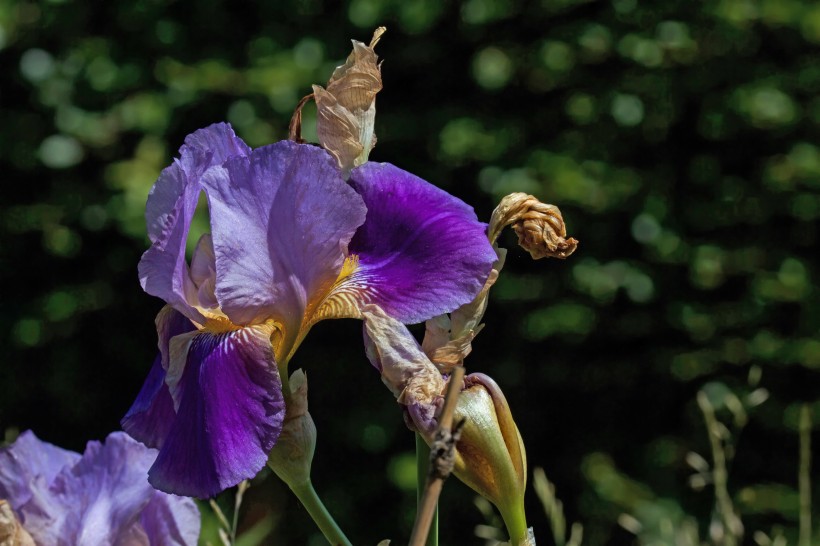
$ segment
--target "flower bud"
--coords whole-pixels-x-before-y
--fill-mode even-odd
[[[35,543],[30,535],[22,526],[8,502],[4,500],[0,500],[0,545],[23,546],[34,546]]]
[[[518,545],[529,536],[524,509],[524,495],[527,478],[525,449],[520,434],[511,414],[507,401],[498,385],[488,376],[478,373],[465,376],[463,389],[460,394],[454,416],[454,422],[464,421],[460,439],[456,446],[455,474],[460,480],[496,505],[501,513],[511,538],[511,543]]]
[[[492,214],[488,234],[490,241],[494,244],[504,227],[511,225],[518,236],[518,244],[530,253],[533,259],[539,259],[547,256],[564,259],[573,253],[579,242],[573,238],[566,238],[566,228],[560,210],[555,206],[541,202],[531,195],[517,192],[503,198]]]
[[[306,374],[302,370],[298,370],[291,375],[289,382],[291,394],[286,397],[286,414],[282,430],[276,444],[269,455],[268,466],[286,483],[291,487],[307,483],[310,479],[311,466],[316,444],[316,427],[308,411]]]

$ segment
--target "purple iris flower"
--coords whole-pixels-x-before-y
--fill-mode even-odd
[[[200,514],[193,500],[156,491],[147,481],[147,471],[156,456],[156,450],[148,448],[121,432],[111,433],[103,444],[93,441],[88,443],[84,454],[67,451],[38,439],[32,432],[26,431],[13,444],[0,450],[0,498],[10,504],[16,518],[23,528],[24,545],[29,537],[38,545],[59,546],[99,546],[103,545],[156,546],[196,546],[200,530]]]
[[[146,215],[151,246],[138,265],[143,289],[169,303],[156,318],[160,352],[140,393],[121,424],[135,438],[161,451],[149,472],[149,482],[162,491],[205,498],[256,475],[263,468],[281,430],[285,409],[280,373],[313,324],[327,318],[361,318],[361,306],[374,303],[403,323],[420,322],[471,301],[481,288],[496,257],[472,208],[445,192],[390,164],[369,162],[353,170],[346,183],[331,155],[319,147],[284,141],[252,150],[225,124],[217,124],[188,135],[176,161],[163,171],[148,197]],[[202,191],[208,199],[211,233],[201,238],[188,265],[185,248],[192,217]]]

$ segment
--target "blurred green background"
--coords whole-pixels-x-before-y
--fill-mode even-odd
[[[746,527],[746,543],[762,544],[779,533],[797,543],[798,409],[804,403],[820,423],[820,297],[817,253],[820,200],[820,4],[809,0],[638,1],[394,0],[239,2],[150,0],[94,2],[0,0],[0,166],[3,172],[0,205],[0,331],[4,352],[0,366],[0,433],[33,428],[41,438],[75,450],[115,429],[141,385],[157,349],[153,319],[163,303],[141,292],[135,267],[147,244],[143,216],[147,191],[189,132],[224,119],[253,147],[284,138],[295,103],[348,55],[351,37],[367,42],[378,24],[389,28],[376,50],[383,59],[384,91],[378,96],[374,161],[390,161],[466,199],[486,222],[501,195],[526,191],[559,206],[580,248],[569,260],[532,262],[508,233],[501,239],[510,252],[467,369],[488,373],[503,387],[527,446],[530,466],[542,466],[556,487],[568,520],[584,523],[584,545],[671,544],[682,529],[694,530],[707,542],[715,507],[710,470],[691,451],[711,462],[709,439],[696,398],[702,389],[725,427],[725,447],[730,459],[728,491]],[[406,542],[415,512],[413,435],[404,428],[399,408],[363,355],[360,322],[331,320],[315,327],[291,365],[307,369],[319,442],[314,467],[315,485],[355,544],[373,544],[384,538]],[[273,476],[263,474],[248,491],[239,524],[250,544],[323,544],[305,512]],[[488,519],[465,486],[452,479],[444,488],[441,533],[444,544],[482,544]],[[544,509],[530,491],[527,506],[540,544],[553,544]],[[314,107],[305,108],[305,136],[315,142]]]

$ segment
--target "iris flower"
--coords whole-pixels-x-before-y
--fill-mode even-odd
[[[128,545],[135,546],[196,546],[200,529],[200,515],[193,500],[156,491],[147,481],[146,474],[156,455],[156,451],[145,447],[121,432],[111,433],[104,443],[89,442],[83,455],[65,450],[40,440],[27,430],[10,446],[0,450],[0,544],[66,546]]]
[[[352,170],[346,182],[333,157],[320,147],[284,141],[252,150],[225,124],[217,124],[188,135],[176,161],[162,172],[147,200],[146,217],[151,245],[138,266],[142,288],[168,302],[156,319],[159,353],[139,395],[121,424],[129,434],[160,452],[149,472],[149,482],[162,491],[205,498],[255,475],[263,466],[281,431],[285,410],[282,382],[290,358],[314,323],[327,318],[360,318],[363,305],[376,304],[395,319],[405,323],[421,322],[471,301],[481,289],[497,256],[486,238],[486,225],[478,221],[471,207],[417,177],[390,164],[369,162]],[[200,239],[189,264],[184,253],[190,225],[201,192],[208,200],[211,232]]]

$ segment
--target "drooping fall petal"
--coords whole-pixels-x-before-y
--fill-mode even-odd
[[[136,399],[121,422],[123,429],[135,439],[150,447],[160,448],[170,429],[176,416],[172,399],[165,381],[168,364],[168,349],[171,338],[195,330],[195,326],[183,315],[169,305],[161,310],[156,319],[159,351],[144,383]]]
[[[166,380],[176,407],[176,417],[156,460],[149,472],[149,480],[157,489],[174,494],[206,498],[255,475],[264,467],[268,453],[275,443],[281,429],[285,408],[281,385],[270,342],[271,326],[258,325],[225,332],[197,331],[172,338],[170,364]]]

